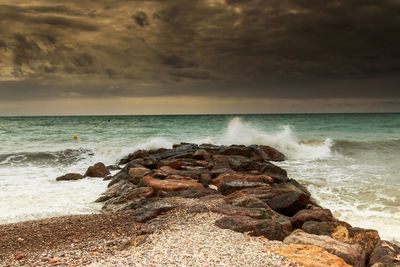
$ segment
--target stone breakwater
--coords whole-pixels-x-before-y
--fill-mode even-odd
[[[85,176],[102,177],[110,181],[108,188],[96,201],[104,203],[103,212],[114,212],[134,209],[136,222],[143,223],[150,222],[158,217],[183,208],[188,209],[190,213],[214,213],[222,216],[214,222],[220,228],[273,240],[282,241],[285,245],[268,248],[275,253],[287,257],[305,266],[400,266],[400,248],[394,244],[380,239],[377,231],[355,227],[334,217],[330,210],[319,206],[313,199],[309,191],[295,180],[288,177],[286,171],[271,162],[285,160],[285,156],[274,148],[254,145],[250,146],[217,146],[209,144],[200,145],[185,143],[174,145],[172,149],[138,150],[120,161],[118,165],[105,167],[102,163],[98,163],[88,169]],[[71,180],[83,178],[78,174],[68,174],[56,180]],[[195,199],[194,205],[187,206],[185,199]],[[109,169],[120,169],[116,175],[110,176]],[[152,234],[156,229],[147,230],[146,234]]]

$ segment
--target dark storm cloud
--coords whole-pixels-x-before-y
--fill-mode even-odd
[[[173,95],[282,97],[289,98],[311,98],[358,97],[377,98],[400,97],[400,48],[400,2],[396,0],[373,1],[369,0],[338,0],[334,1],[312,0],[260,0],[132,1],[64,1],[36,0],[27,5],[22,1],[11,1],[0,7],[0,97],[14,99],[29,97],[53,97],[78,93],[84,96],[134,96]],[[31,93],[17,93],[18,83],[25,89]]]

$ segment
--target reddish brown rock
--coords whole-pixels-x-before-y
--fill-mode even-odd
[[[271,247],[270,250],[277,254],[288,258],[294,261],[300,265],[306,267],[351,267],[351,265],[347,264],[344,260],[337,256],[330,253],[324,249],[319,247],[310,245],[295,244],[291,245],[279,247]]]
[[[289,236],[285,238],[283,242],[286,244],[299,244],[312,245],[320,247],[337,256],[343,259],[347,263],[356,267],[365,267],[366,257],[364,250],[358,245],[354,245],[341,242],[332,238],[328,236],[320,236],[306,233],[299,229],[293,232]]]
[[[220,184],[219,189],[220,192],[225,195],[228,195],[236,191],[242,190],[248,188],[252,188],[259,187],[264,185],[264,183],[256,182],[252,182],[244,180],[232,180],[230,181],[225,181]]]
[[[85,177],[78,173],[70,173],[66,174],[62,176],[56,178],[57,181],[63,181],[78,180],[83,178]]]
[[[307,209],[298,211],[291,219],[293,226],[297,228],[301,228],[305,221],[310,221],[328,222],[334,220],[333,216],[330,210],[328,209],[316,208],[312,208],[314,209]]]
[[[260,148],[267,156],[268,158],[268,160],[275,161],[282,161],[286,160],[286,159],[285,155],[274,148],[267,146],[261,145]]]
[[[129,175],[129,181],[135,184],[138,184],[142,178],[150,173],[151,171],[150,169],[143,167],[133,167],[135,168],[131,168],[128,173]]]
[[[216,213],[223,214],[229,216],[246,216],[257,219],[271,219],[271,215],[270,215],[268,210],[267,209],[259,208],[247,208],[234,206],[225,204],[226,205],[221,205],[210,210]]]
[[[143,183],[157,191],[159,190],[170,191],[182,190],[194,188],[204,188],[203,185],[193,180],[176,180],[172,179],[166,180],[162,180],[156,179],[150,176],[146,176],[142,179],[142,183]]]
[[[269,184],[273,184],[274,180],[269,176],[265,175],[256,175],[237,173],[225,173],[220,175],[215,179],[213,181],[215,185],[220,186],[222,182],[227,181],[239,180],[243,181],[256,182]]]
[[[104,164],[100,162],[99,162],[94,165],[89,167],[86,172],[85,175],[85,176],[94,177],[103,177],[103,178],[110,174],[110,172]]]
[[[120,180],[120,181],[107,188],[107,190],[94,202],[103,202],[108,200],[112,198],[118,197],[131,190],[135,188],[136,186],[126,180]]]
[[[169,203],[165,203],[155,202],[157,203],[152,203],[148,205],[142,207],[136,210],[136,221],[139,222],[143,223],[155,218],[161,214],[172,209],[176,207],[175,205],[167,204]]]

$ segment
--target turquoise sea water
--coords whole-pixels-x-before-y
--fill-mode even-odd
[[[139,148],[171,147],[173,143],[185,142],[227,144],[261,144],[273,146],[287,155],[288,161],[277,164],[288,170],[289,176],[307,185],[320,204],[331,209],[336,216],[357,226],[377,229],[384,238],[400,240],[400,113],[392,114],[299,114],[269,115],[211,115],[163,116],[111,116],[47,117],[0,117],[0,223],[12,222],[58,215],[97,212],[100,206],[93,202],[106,187],[107,183],[95,178],[66,182],[55,182],[56,177],[67,172],[84,172],[88,166],[98,161],[113,165],[120,158]],[[79,138],[74,141],[74,134]]]

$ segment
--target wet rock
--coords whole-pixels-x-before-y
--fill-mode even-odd
[[[250,188],[259,187],[264,185],[264,183],[257,182],[253,182],[242,180],[233,180],[229,181],[225,181],[220,184],[219,190],[222,194],[227,195],[233,193],[233,192],[248,188]]]
[[[238,232],[247,232],[252,231],[259,222],[259,220],[246,216],[226,216],[216,221],[215,224],[219,227],[223,229],[229,229]]]
[[[243,196],[231,200],[229,201],[232,205],[237,206],[249,208],[266,208],[270,209],[270,208],[266,203],[262,201],[257,198],[249,196]]]
[[[368,266],[377,267],[396,267],[400,266],[400,247],[395,244],[391,243],[387,241],[380,241],[376,246],[372,253],[371,253]]]
[[[146,176],[140,181],[144,184],[152,188],[157,191],[157,190],[172,191],[189,189],[194,188],[204,188],[202,184],[198,183],[196,182],[198,181],[186,180],[175,180],[171,179],[167,180],[162,180],[156,179],[150,176]]]
[[[122,170],[121,171],[114,175],[108,185],[108,187],[109,187],[122,180],[128,180],[129,178],[129,174],[126,172]]]
[[[68,173],[64,175],[56,178],[57,181],[65,181],[78,180],[83,178],[85,177],[78,173]]]
[[[94,202],[103,202],[108,200],[112,198],[118,197],[122,195],[130,190],[134,189],[136,186],[129,182],[125,180],[120,180],[120,181],[107,188],[107,190]]]
[[[274,180],[269,176],[265,175],[253,175],[249,174],[237,173],[229,172],[231,173],[224,173],[220,175],[212,181],[218,186],[222,183],[228,181],[241,181],[256,182],[260,183],[273,184]]]
[[[114,177],[111,175],[109,175],[105,177],[104,176],[103,181],[108,181],[112,179]]]
[[[259,208],[247,208],[229,205],[225,204],[226,205],[221,205],[215,208],[211,209],[212,211],[213,212],[229,216],[245,216],[257,219],[271,219],[271,215],[269,213],[267,209]]]
[[[288,258],[294,261],[302,266],[309,267],[351,267],[351,265],[347,264],[344,260],[337,256],[330,253],[324,249],[319,247],[310,245],[295,244],[293,245],[284,246],[278,247],[271,247],[270,250],[277,254]]]
[[[286,159],[285,155],[274,148],[273,147],[261,145],[262,146],[259,146],[262,151],[267,155],[267,159],[271,161],[285,161]]]
[[[194,152],[192,157],[195,159],[202,160],[206,160],[210,159],[211,156],[210,155],[206,150],[202,149],[199,149]]]
[[[131,168],[128,173],[129,175],[129,176],[128,180],[133,183],[136,184],[138,184],[142,178],[150,173],[151,171],[150,169],[143,167],[138,167],[134,168]]]
[[[263,236],[270,240],[276,240],[283,241],[284,239],[287,235],[283,229],[282,225],[278,222],[274,220],[270,219],[266,219],[256,225],[253,231],[250,232],[250,235],[257,236]]]
[[[213,180],[212,179],[211,174],[207,173],[204,173],[200,175],[199,182],[204,185],[209,185],[213,184]]]
[[[343,259],[347,263],[356,267],[361,267],[365,266],[366,257],[365,254],[360,246],[356,245],[347,244],[334,239],[328,236],[320,236],[306,233],[299,229],[293,232],[289,236],[285,238],[283,242],[286,244],[299,244],[312,245],[320,247],[333,254]]]
[[[264,174],[269,176],[273,178],[275,183],[280,183],[289,182],[289,178],[287,176],[287,172],[283,169],[269,162],[264,162],[260,167],[260,171]]]
[[[99,162],[89,167],[87,170],[85,174],[85,176],[92,177],[103,177],[103,178],[110,174],[110,172],[104,164],[100,162]]]
[[[167,203],[156,202],[148,205],[146,205],[136,210],[136,221],[139,222],[143,223],[155,218],[161,214],[175,208],[177,206]]]
[[[302,210],[298,211],[291,219],[293,226],[297,228],[301,228],[305,221],[311,221],[328,222],[334,220],[333,216],[330,210],[329,209],[313,208],[314,209],[310,209]]]

